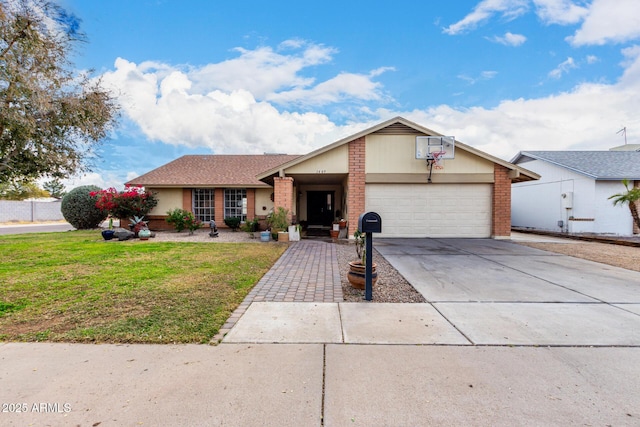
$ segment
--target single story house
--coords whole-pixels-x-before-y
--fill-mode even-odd
[[[614,206],[608,197],[626,191],[620,180],[627,178],[636,186],[640,186],[640,152],[618,148],[606,151],[522,151],[512,159],[512,163],[523,166],[541,175],[541,179],[535,182],[514,183],[512,190],[512,226],[541,230],[575,233],[594,233],[627,236],[637,233],[627,205]]]
[[[356,230],[359,214],[368,211],[378,212],[382,219],[382,237],[480,237],[509,238],[511,226],[511,184],[539,179],[537,174],[488,154],[400,117],[396,117],[304,155],[298,156],[272,154],[256,155],[195,155],[182,157],[132,180],[127,184],[144,186],[158,194],[159,202],[150,215],[152,229],[166,229],[166,212],[177,207],[191,211],[204,222],[214,219],[220,227],[227,216],[239,216],[243,220],[264,219],[275,207],[285,207],[291,214],[292,220],[312,229],[328,229],[337,218],[347,219],[349,237]]]

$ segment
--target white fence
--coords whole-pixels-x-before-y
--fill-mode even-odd
[[[49,202],[27,201],[14,201],[0,200],[0,222],[4,222],[25,221],[29,222],[44,221],[52,221],[63,220],[64,218],[61,212],[61,201]]]

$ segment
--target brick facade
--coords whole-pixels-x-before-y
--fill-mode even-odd
[[[509,176],[509,170],[501,165],[494,164],[494,182],[492,200],[492,237],[497,238],[509,238],[511,231],[511,180]]]
[[[347,204],[348,236],[352,236],[357,229],[359,215],[365,211],[365,136],[352,141],[348,143],[349,159],[349,169],[347,195]]]
[[[288,220],[291,222],[293,210],[293,200],[294,202],[293,193],[293,177],[274,177],[274,210],[280,207],[282,207],[288,210]]]

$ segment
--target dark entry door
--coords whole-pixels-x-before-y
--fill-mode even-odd
[[[307,194],[307,219],[309,225],[330,225],[334,219],[335,205],[334,207],[335,199],[335,191],[309,191]]]

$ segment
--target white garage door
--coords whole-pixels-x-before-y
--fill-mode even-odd
[[[485,238],[491,236],[491,204],[492,186],[488,184],[366,184],[366,210],[377,212],[382,218],[382,237],[472,237]]]

